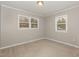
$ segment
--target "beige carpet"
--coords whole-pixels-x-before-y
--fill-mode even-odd
[[[77,48],[72,47],[62,44],[52,41],[45,39],[43,40],[41,40],[27,44],[22,45],[10,48],[4,49],[5,50],[0,50],[0,56],[3,57],[1,56],[6,57],[74,57],[79,56],[79,49]]]

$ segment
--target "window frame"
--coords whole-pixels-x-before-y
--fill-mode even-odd
[[[39,18],[34,17],[30,17],[23,15],[18,15],[18,29],[23,29],[21,30],[28,29],[39,29]],[[20,21],[20,16],[28,18],[28,22],[25,23],[29,23],[29,27],[24,28],[20,28],[20,23],[19,25]],[[32,28],[31,25],[31,18],[33,18],[37,20],[37,28]]]
[[[56,16],[55,19],[55,31],[58,32],[67,32],[68,26],[67,28],[67,24],[68,20],[67,22],[68,16],[66,15],[62,15],[60,16]],[[60,18],[64,18],[65,22],[66,23],[62,23],[66,25],[65,28],[66,26],[65,30],[58,30],[57,28],[57,24],[58,26],[57,22],[59,19]],[[61,22],[60,24],[62,24]]]
[[[30,25],[29,20],[30,22],[30,18],[28,16],[22,15],[18,15],[18,28],[21,29],[30,29]],[[25,17],[28,19],[28,20],[29,21],[24,23],[29,23],[29,24],[29,27],[21,28],[20,27],[20,23],[19,25],[20,21],[20,16]]]
[[[39,18],[33,17],[31,17],[30,20],[30,28],[33,29],[39,29]],[[37,20],[37,28],[32,28],[31,26],[32,22],[31,24],[31,18],[35,18],[33,19]]]

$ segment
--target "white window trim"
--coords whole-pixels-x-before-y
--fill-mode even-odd
[[[18,15],[18,29],[22,30],[31,29],[39,29],[39,18],[34,17],[30,17],[23,15]],[[29,27],[27,28],[20,28],[19,25],[19,18],[20,16],[27,17],[29,19],[27,23],[29,23]],[[37,19],[37,23],[38,27],[37,25],[38,28],[31,28],[31,18],[33,18]]]
[[[34,17],[30,17],[30,28],[33,29],[39,29],[39,18]],[[37,20],[37,26],[38,24],[37,28],[32,28],[31,25],[31,18],[33,18]]]
[[[22,15],[18,15],[18,29],[22,30],[27,29],[30,29],[30,26],[27,28],[28,27],[24,28],[20,28],[19,25],[20,21],[19,23],[19,18],[20,16],[27,17],[29,19],[27,23],[31,24],[29,22],[30,20],[28,16]]]
[[[68,16],[66,15],[62,15],[60,16],[56,16],[55,19],[55,31],[58,32],[62,32],[66,33],[68,29],[68,25],[67,27],[68,22],[68,20],[67,22]],[[66,24],[65,22],[66,26],[66,30],[57,30],[57,23],[58,19],[57,18],[60,17],[66,17],[65,21],[66,19]]]

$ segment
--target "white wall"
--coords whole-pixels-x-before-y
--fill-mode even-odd
[[[17,10],[10,8],[5,7],[1,7],[2,13],[1,26],[1,47],[9,46],[15,44],[23,42],[26,42],[31,40],[38,39],[42,38],[44,34],[44,22],[43,18],[35,15],[29,12],[25,12],[18,10]],[[20,15],[31,16],[36,17],[40,19],[39,22],[40,26],[39,24],[39,29],[28,29],[24,30],[18,29],[18,15]]]
[[[1,4],[0,6],[0,48],[1,46]]]
[[[56,14],[46,18],[46,37],[60,41],[62,41],[76,45],[79,45],[79,7],[72,9],[61,12],[60,12]],[[62,15],[68,15],[68,29],[67,33],[59,32],[55,32],[55,16],[61,16]]]
[[[0,11],[1,9],[1,16],[2,14],[1,21],[1,38],[0,43],[1,41],[0,45],[1,43],[1,47],[4,47],[19,43],[24,42],[31,41],[29,40],[39,39],[45,37],[53,39],[60,41],[62,41],[76,45],[79,45],[79,25],[78,27],[79,23],[79,7],[77,8],[72,9],[58,13],[55,15],[53,15],[49,17],[43,18],[34,14],[30,13],[31,12],[26,12],[18,10],[17,10],[10,8],[5,7],[1,7]],[[36,17],[40,19],[39,22],[40,20],[39,24],[40,22],[39,29],[30,29],[22,30],[18,29],[18,14],[29,16],[31,16]],[[67,33],[59,32],[55,32],[55,16],[57,16],[64,15],[64,14],[68,15],[68,29]]]

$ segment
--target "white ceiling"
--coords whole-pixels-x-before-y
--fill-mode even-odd
[[[36,3],[36,1],[3,1],[5,2],[0,2],[2,4],[6,5],[17,8],[22,9],[26,11],[32,12],[43,16],[48,16],[60,10],[61,10],[72,7],[78,5],[79,5],[79,1],[44,1],[44,6],[43,7],[39,7]]]

